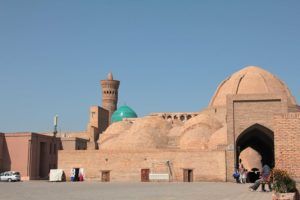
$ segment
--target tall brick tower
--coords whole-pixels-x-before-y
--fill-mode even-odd
[[[113,77],[112,73],[109,73],[107,77],[107,80],[101,80],[102,92],[102,107],[107,110],[109,111],[109,124],[111,121],[111,117],[113,113],[117,108],[118,98],[118,91],[120,83],[120,81],[116,80],[113,79]]]

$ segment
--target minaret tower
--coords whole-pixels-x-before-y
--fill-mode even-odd
[[[120,83],[120,81],[116,80],[113,79],[113,77],[112,73],[109,73],[107,76],[107,80],[101,80],[102,94],[102,107],[107,110],[109,111],[109,124],[111,121],[111,117],[113,113],[117,108],[118,98],[118,91]]]

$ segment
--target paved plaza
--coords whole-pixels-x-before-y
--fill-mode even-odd
[[[271,200],[271,192],[264,193],[262,192],[251,192],[247,189],[250,184],[218,183],[209,183],[203,182],[195,183],[112,183],[92,182],[70,183],[72,182],[58,183],[54,183],[43,181],[32,181],[28,182],[10,183],[0,182],[0,200],[17,200],[21,199],[40,200],[58,200],[62,199],[67,200],[115,200],[117,199],[132,200],[192,200],[196,199],[203,200]]]

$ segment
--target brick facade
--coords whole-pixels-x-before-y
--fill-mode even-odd
[[[65,138],[60,138],[61,142],[61,148],[58,149],[65,150],[86,150],[87,148],[87,146],[88,140],[86,139],[74,137],[63,137]]]
[[[115,111],[117,110],[118,98],[118,90],[120,85],[120,81],[116,80],[113,79],[112,73],[109,73],[107,79],[108,80],[101,80],[102,96],[102,107],[109,112],[108,115],[109,115],[108,118],[109,123],[111,123],[111,117],[114,112]]]
[[[141,182],[141,169],[150,169],[150,173],[167,173],[170,172],[165,162],[170,161],[171,165],[171,169],[173,176],[173,181],[183,181],[183,169],[193,169],[193,181],[226,181],[225,173],[226,169],[225,164],[225,151],[191,151],[169,150],[128,151],[90,150],[85,151],[59,151],[58,158],[58,168],[64,169],[68,178],[70,175],[71,168],[84,168],[86,178],[99,180],[101,176],[101,171],[110,171],[110,177],[111,181],[124,181]]]
[[[88,138],[89,138],[88,148],[91,149],[98,149],[98,147],[97,142],[101,133],[106,130],[106,129],[109,125],[109,111],[101,107],[97,106],[92,106],[90,109],[90,117],[87,129]]]
[[[227,160],[227,175],[228,181],[233,181],[232,174],[237,163],[236,152],[237,154],[237,148],[236,143],[239,136],[242,133],[252,126],[256,124],[272,131],[274,131],[273,116],[277,114],[286,113],[288,109],[287,104],[287,98],[278,95],[262,94],[240,94],[238,95],[228,95],[227,98],[227,138],[228,142],[226,158]]]
[[[287,170],[296,181],[300,183],[300,112],[294,112],[296,113],[291,113],[280,115],[274,116],[275,136],[275,151],[276,167],[282,169]]]

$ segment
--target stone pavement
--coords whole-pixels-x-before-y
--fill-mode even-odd
[[[0,200],[30,200],[83,200],[115,200],[119,199],[130,200],[207,200],[271,200],[271,193],[253,192],[248,191],[249,184],[219,183],[209,183],[205,182],[191,183],[112,183],[90,182],[73,183],[69,182],[63,183],[52,183],[44,181],[32,181],[28,182],[12,183],[0,182]]]

